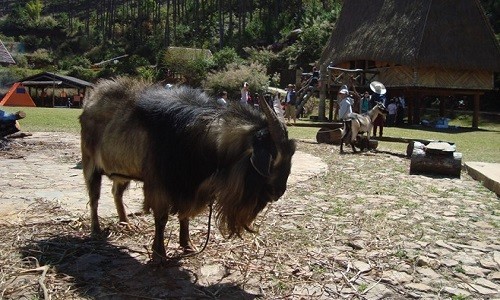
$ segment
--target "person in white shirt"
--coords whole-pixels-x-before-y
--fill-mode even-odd
[[[354,99],[350,97],[349,92],[347,88],[347,86],[343,85],[345,86],[342,86],[338,93],[337,101],[339,104],[339,118],[342,120],[346,120],[348,116],[348,115],[352,113],[352,106],[354,103]]]
[[[391,99],[389,104],[387,108],[388,112],[387,121],[388,126],[394,126],[396,118],[397,112],[397,106],[394,99]]]
[[[249,84],[246,82],[245,81],[241,90],[241,97],[240,102],[244,104],[248,104],[249,96]]]

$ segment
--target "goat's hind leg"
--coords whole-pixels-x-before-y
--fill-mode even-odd
[[[96,168],[93,161],[90,157],[84,155],[82,158],[83,173],[89,196],[90,201],[91,213],[91,230],[92,234],[99,234],[101,231],[98,216],[98,204],[100,196],[101,187],[102,179],[102,174]]]
[[[358,132],[359,131],[355,129],[357,128],[352,128],[352,125],[351,127],[351,133],[350,144],[352,148],[353,153],[356,153],[355,144],[357,138]]]
[[[340,142],[340,153],[343,153],[343,146],[346,141],[346,137],[347,139],[351,133],[351,131],[350,126],[346,123],[348,122],[344,121],[344,125],[342,134]]]

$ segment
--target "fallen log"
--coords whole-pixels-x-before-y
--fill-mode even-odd
[[[362,149],[362,150],[365,149],[373,150],[378,148],[378,141],[372,139],[368,140],[368,137],[364,135],[358,135],[355,144],[356,147]]]
[[[340,142],[342,134],[342,128],[332,129],[325,127],[323,127],[317,132],[316,137],[316,141],[319,143],[325,143],[329,144],[340,145]]]

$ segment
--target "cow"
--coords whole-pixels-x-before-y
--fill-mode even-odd
[[[354,153],[356,152],[355,145],[356,140],[359,133],[366,133],[368,142],[370,140],[371,132],[373,125],[374,120],[376,119],[378,115],[382,115],[385,121],[386,111],[385,106],[381,103],[377,103],[374,107],[365,114],[350,113],[345,121],[340,145],[340,153],[343,153],[343,144],[347,142],[350,144]]]
[[[187,87],[167,89],[161,86],[125,77],[99,81],[86,99],[80,119],[81,127],[81,144],[83,173],[90,200],[92,234],[97,234],[101,232],[97,212],[103,174],[111,179],[113,195],[120,222],[128,222],[123,202],[123,194],[132,180],[143,182],[144,210],[153,213],[155,228],[153,244],[153,261],[165,262],[164,231],[169,215],[177,215],[180,223],[179,243],[186,253],[195,251],[189,235],[189,219],[200,213],[212,204],[220,231],[228,237],[242,235],[245,231],[253,232],[252,224],[258,214],[269,203],[277,200],[284,194],[291,169],[291,160],[296,148],[295,140],[289,139],[286,127],[276,116],[264,100],[260,98],[260,110],[245,104],[235,103],[222,107],[213,99],[200,90]]]

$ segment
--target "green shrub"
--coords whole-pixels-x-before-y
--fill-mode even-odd
[[[148,66],[142,66],[137,68],[137,73],[138,77],[139,77],[146,80],[147,81],[153,82],[155,79],[157,75],[157,74],[156,70]]]
[[[22,54],[15,54],[17,55],[13,55],[14,61],[15,59],[16,65],[17,67],[24,68],[28,67],[28,60],[26,56]]]
[[[240,91],[244,82],[248,82],[251,93],[260,92],[269,84],[269,79],[267,75],[265,66],[255,63],[248,65],[242,65],[230,64],[227,68],[227,70],[217,72],[213,72],[208,75],[203,85],[205,89],[209,89],[216,93],[222,90],[226,90],[228,93],[228,98],[232,100],[239,100],[241,96]]]
[[[94,71],[91,69],[85,68],[81,66],[72,66],[69,71],[67,75],[87,81],[92,82],[96,81],[98,73]]]
[[[59,68],[65,70],[69,70],[74,67],[90,68],[91,64],[90,60],[84,57],[80,56],[72,56],[70,57],[66,57],[62,59],[59,63]]]
[[[27,60],[28,58],[29,65],[35,68],[42,68],[53,65],[53,59],[50,52],[48,50],[44,49],[39,49],[37,50],[31,54],[27,55]]]
[[[243,59],[239,57],[235,49],[233,48],[228,47],[224,47],[224,48],[217,52],[213,55],[214,68],[217,70],[222,70],[226,68],[226,66],[232,63],[242,63]]]
[[[195,87],[200,87],[208,72],[213,67],[213,61],[210,56],[208,50],[187,48],[176,48],[173,47],[166,50],[162,58],[161,65],[165,73],[172,74],[182,77],[182,83]]]

